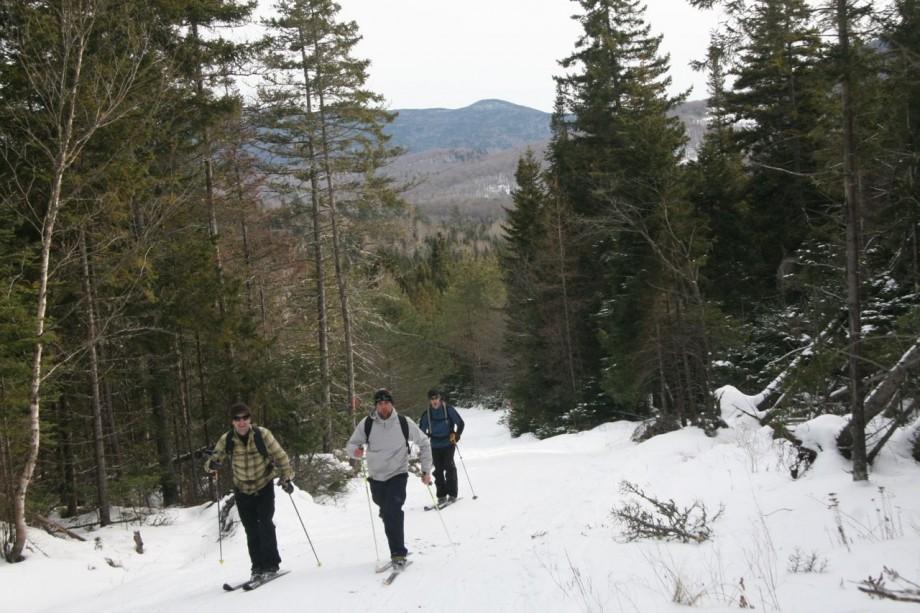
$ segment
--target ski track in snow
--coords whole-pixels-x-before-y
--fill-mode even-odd
[[[540,441],[528,435],[513,440],[500,421],[501,413],[478,409],[460,409],[467,425],[460,450],[478,499],[474,501],[460,457],[456,457],[462,500],[440,513],[422,510],[432,497],[416,477],[410,476],[406,506],[406,542],[415,563],[398,580],[385,588],[374,570],[376,560],[364,483],[355,478],[339,502],[319,504],[299,489],[293,495],[323,566],[318,567],[288,496],[276,489],[276,523],[283,567],[290,575],[250,593],[224,593],[222,582],[238,583],[250,574],[242,526],[223,542],[224,565],[219,564],[216,509],[211,505],[163,511],[158,525],[115,525],[83,533],[88,542],[65,541],[31,528],[27,562],[15,565],[0,563],[0,612],[252,612],[253,608],[276,611],[352,612],[369,608],[379,612],[541,611],[644,612],[687,610],[671,601],[677,577],[705,611],[738,611],[739,580],[744,579],[746,599],[760,611],[871,613],[908,610],[909,604],[870,599],[855,588],[860,581],[887,566],[920,583],[920,470],[909,456],[907,435],[897,434],[877,461],[870,483],[852,483],[845,460],[826,450],[803,478],[794,482],[780,463],[780,447],[763,429],[738,427],[711,439],[693,427],[636,444],[629,440],[636,424],[620,422]],[[661,500],[673,499],[683,508],[699,498],[713,514],[724,504],[724,515],[712,524],[715,538],[701,545],[647,541],[625,543],[609,511],[624,501],[619,485],[625,479]],[[791,573],[788,568],[795,550],[828,562],[824,573]],[[840,502],[842,527],[851,541],[849,551],[842,543],[828,497],[833,491]],[[810,421],[811,435],[822,439],[841,424],[833,418]],[[372,507],[380,559],[388,558],[383,527]],[[132,535],[140,529],[146,553],[136,555]],[[878,486],[885,486],[885,506]]]

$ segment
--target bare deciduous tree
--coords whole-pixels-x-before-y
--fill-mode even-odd
[[[65,184],[66,175],[99,130],[123,118],[133,110],[132,95],[139,81],[147,53],[147,41],[129,15],[133,5],[112,0],[58,0],[40,7],[31,2],[20,0],[10,6],[14,35],[10,41],[10,56],[14,58],[30,94],[21,104],[5,110],[7,129],[16,136],[0,154],[10,171],[18,198],[38,230],[41,244],[39,259],[34,326],[35,343],[32,360],[29,397],[29,450],[17,483],[14,499],[15,539],[6,556],[9,561],[21,561],[27,533],[25,513],[26,496],[37,461],[40,444],[40,404],[43,379],[42,361],[53,241],[60,212],[68,201]],[[127,35],[116,43],[105,40],[111,36],[114,25]]]

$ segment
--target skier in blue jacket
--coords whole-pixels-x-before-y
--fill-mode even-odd
[[[446,404],[437,388],[428,391],[429,406],[419,421],[419,429],[430,437],[433,460],[437,499],[439,505],[456,500],[458,493],[457,469],[454,460],[455,446],[459,441],[465,425],[463,420],[454,407]]]

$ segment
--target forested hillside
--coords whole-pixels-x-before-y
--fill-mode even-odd
[[[497,100],[487,100],[459,109],[396,109],[396,119],[386,128],[392,143],[404,149],[382,172],[409,187],[403,193],[404,199],[424,216],[441,224],[452,218],[472,218],[474,223],[492,223],[495,233],[511,201],[510,195],[517,160],[530,148],[540,160],[550,139],[551,114]],[[685,156],[693,160],[701,143],[706,127],[706,100],[682,102],[671,112],[684,123],[688,138]]]
[[[541,111],[499,100],[482,100],[461,109],[398,109],[396,119],[387,128],[392,144],[401,147],[408,153],[417,153],[432,149],[471,149],[487,152],[502,150],[548,139],[550,135],[550,115]]]
[[[420,188],[418,172],[399,172],[396,143],[386,135],[395,115],[367,85],[370,58],[356,57],[359,24],[344,20],[332,0],[280,0],[259,41],[233,42],[222,34],[252,22],[254,4],[240,0],[8,0],[0,6],[0,544],[7,561],[22,560],[29,527],[53,512],[67,517],[92,510],[105,526],[113,506],[187,505],[211,499],[229,483],[203,477],[203,457],[230,424],[226,407],[241,400],[251,406],[256,423],[270,427],[295,459],[296,483],[316,494],[345,486],[319,457],[341,447],[376,387],[389,386],[407,414],[419,415],[428,387],[439,386],[452,401],[509,409],[511,431],[542,436],[585,429],[616,419],[642,421],[644,436],[695,425],[711,434],[723,427],[714,391],[729,383],[758,398],[755,418],[798,447],[803,472],[817,453],[844,453],[860,481],[896,428],[917,429],[920,318],[920,1],[896,0],[880,8],[861,0],[686,0],[696,6],[722,5],[727,19],[699,64],[709,77],[707,131],[694,157],[688,155],[688,131],[676,112],[685,99],[668,91],[668,59],[637,0],[582,0],[573,5],[584,33],[554,76],[558,100],[544,152],[528,153],[524,142],[495,141],[516,169],[470,185],[509,196],[504,216],[454,214],[449,185]],[[810,446],[792,435],[788,425],[828,413],[846,417],[835,449]],[[233,83],[240,74],[260,76],[257,96],[244,99]],[[441,216],[433,226],[420,212],[428,205]],[[475,111],[495,112],[494,100]]]

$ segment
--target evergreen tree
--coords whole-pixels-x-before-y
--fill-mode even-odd
[[[546,392],[554,387],[549,381],[550,369],[545,367],[548,348],[547,339],[542,335],[543,327],[540,285],[544,274],[542,248],[548,243],[547,194],[542,180],[540,164],[529,149],[519,160],[515,175],[516,187],[511,194],[513,205],[506,212],[500,260],[507,292],[505,349],[511,364],[507,386],[507,394],[512,406],[510,425],[513,433],[538,431],[549,421],[545,415],[548,411]]]
[[[920,0],[897,0],[894,5],[894,11],[882,34],[884,59],[881,70],[885,78],[878,81],[881,98],[879,124],[886,128],[882,131],[880,149],[888,153],[876,178],[881,189],[874,193],[884,194],[886,206],[872,206],[867,213],[879,226],[879,236],[891,241],[888,253],[895,255],[893,273],[903,287],[909,288],[916,294],[920,289],[920,209],[917,205],[920,200],[920,82],[917,77],[920,60]]]
[[[817,186],[819,128],[826,113],[827,85],[820,67],[822,46],[812,9],[805,0],[752,0],[736,13],[739,50],[731,73],[735,76],[734,88],[724,96],[724,107],[735,128],[734,135],[739,150],[744,156],[749,169],[747,200],[750,206],[746,221],[753,235],[751,245],[756,255],[752,272],[763,296],[774,295],[777,290],[781,292],[789,260],[805,238],[819,231],[827,223],[828,203]]]
[[[747,225],[748,207],[744,198],[747,184],[743,156],[733,144],[733,126],[724,105],[726,93],[726,69],[725,41],[714,35],[705,59],[697,68],[708,72],[708,127],[695,159],[687,165],[688,198],[706,220],[712,237],[712,248],[705,261],[702,273],[707,294],[727,307],[729,311],[743,316],[750,311],[755,285],[750,273],[755,264],[749,246],[754,234]]]
[[[363,198],[362,179],[376,172],[388,155],[382,128],[393,117],[382,109],[382,98],[366,89],[368,61],[353,59],[352,52],[359,39],[356,23],[338,21],[339,4],[328,0],[284,0],[277,5],[279,16],[266,22],[272,33],[265,39],[262,59],[266,83],[260,90],[262,107],[259,117],[262,135],[276,161],[275,170],[286,177],[276,184],[284,191],[296,190],[295,200],[309,202],[312,230],[313,271],[316,281],[317,335],[320,354],[321,380],[316,404],[326,410],[341,404],[332,400],[332,366],[330,319],[326,296],[326,270],[331,242],[331,260],[340,301],[345,370],[346,406],[353,408],[355,403],[354,337],[348,276],[350,268],[346,259],[342,209]],[[327,429],[327,447],[331,449],[333,437],[331,415]]]
[[[640,2],[629,0],[580,1],[585,13],[578,18],[584,30],[573,54],[561,62],[564,67],[579,69],[557,80],[565,113],[559,113],[550,171],[578,221],[577,232],[567,246],[577,260],[570,303],[579,307],[570,319],[577,323],[573,354],[580,356],[582,367],[577,388],[584,391],[578,402],[579,411],[596,420],[611,416],[610,410],[634,413],[646,390],[652,372],[636,360],[648,335],[642,324],[650,313],[646,307],[660,289],[676,282],[664,265],[671,247],[664,245],[676,236],[670,222],[682,216],[677,210],[686,207],[679,189],[679,163],[685,140],[682,124],[670,112],[685,96],[668,96],[668,57],[659,54],[660,36],[651,36]]]

